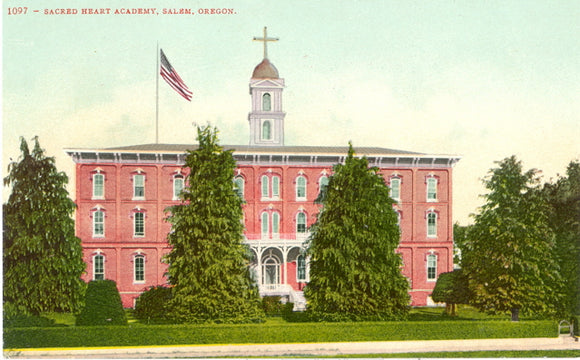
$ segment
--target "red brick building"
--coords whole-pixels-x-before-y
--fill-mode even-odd
[[[250,126],[250,145],[225,145],[225,149],[233,149],[238,166],[234,178],[244,199],[245,240],[255,254],[252,267],[262,295],[283,295],[303,307],[302,289],[308,281],[308,259],[303,256],[303,243],[320,207],[313,203],[332,172],[332,166],[345,160],[347,147],[284,146],[284,114],[282,107],[284,83],[273,64],[266,58],[255,68],[250,81],[251,109],[248,119]],[[167,266],[161,259],[170,250],[166,239],[171,226],[164,221],[166,208],[178,202],[178,194],[183,186],[187,170],[183,168],[186,149],[195,149],[195,144],[149,144],[103,149],[66,149],[76,165],[76,232],[82,240],[87,267],[84,280],[107,278],[116,281],[126,308],[134,305],[134,300],[146,287],[166,283],[165,273]],[[399,249],[404,262],[403,273],[411,282],[412,305],[427,305],[438,275],[453,269],[452,206],[452,167],[460,159],[456,156],[426,154],[372,147],[355,147],[356,155],[367,156],[371,165],[379,167],[397,202],[395,209],[399,215],[402,232]]]

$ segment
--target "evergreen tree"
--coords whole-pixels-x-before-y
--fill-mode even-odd
[[[522,163],[513,156],[502,160],[497,168],[490,170],[489,176],[483,181],[489,192],[485,197],[486,202],[475,217],[475,223],[468,233],[468,238],[462,264],[474,293],[473,304],[480,309],[489,313],[511,312],[513,320],[518,321],[520,309],[525,313],[552,314],[557,310],[561,295],[557,264],[553,256],[554,236],[548,222],[549,209],[544,199],[537,190],[539,184],[536,169],[522,173]]]
[[[369,168],[367,158],[356,158],[351,143],[345,163],[335,165],[322,201],[323,206],[318,216],[317,222],[312,226],[308,252],[311,258],[310,267],[310,281],[305,290],[305,295],[308,301],[308,310],[315,319],[332,321],[343,320],[364,320],[397,319],[404,318],[409,312],[409,284],[401,272],[402,261],[400,255],[395,252],[399,243],[400,232],[397,222],[397,216],[393,208],[394,201],[389,197],[389,190],[377,168]]]
[[[580,162],[574,161],[568,165],[566,176],[560,178],[554,183],[546,183],[543,190],[552,208],[550,215],[550,224],[556,235],[556,245],[555,249],[565,290],[565,296],[562,306],[564,312],[568,314],[580,313],[580,198]]]
[[[39,144],[38,139],[34,138],[35,146],[31,153],[26,141],[21,139],[19,162],[11,162],[8,167],[8,176],[4,178],[4,186],[11,186],[11,193],[7,202],[3,207],[3,261],[4,281],[3,286],[4,310],[8,312],[38,314],[45,312],[74,312],[79,310],[82,303],[85,284],[80,277],[85,268],[82,258],[81,240],[75,236],[73,213],[76,205],[69,197],[65,186],[68,182],[67,174],[57,171],[54,158],[45,156]]]
[[[199,147],[196,151],[188,151],[185,166],[190,169],[182,195],[183,203],[169,208],[168,220],[173,226],[168,238],[172,250],[167,257],[169,264],[168,273],[170,282],[173,286],[173,296],[170,302],[170,314],[178,322],[254,322],[263,320],[263,313],[258,289],[251,279],[249,269],[250,251],[243,243],[243,216],[241,200],[234,189],[233,176],[236,165],[231,150],[225,151],[217,142],[217,129],[207,126],[198,130]]]

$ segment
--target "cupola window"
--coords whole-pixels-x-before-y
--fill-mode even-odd
[[[271,111],[271,96],[269,93],[265,93],[262,97],[262,110],[265,111]]]

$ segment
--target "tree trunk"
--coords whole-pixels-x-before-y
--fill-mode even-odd
[[[519,321],[519,308],[512,308],[511,311],[511,321],[515,322]]]

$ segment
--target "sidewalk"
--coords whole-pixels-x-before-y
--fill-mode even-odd
[[[268,357],[291,356],[313,356],[351,354],[409,353],[418,352],[471,351],[502,350],[580,350],[580,343],[568,336],[555,338],[497,339],[462,340],[404,341],[338,343],[267,344],[215,345],[156,346],[146,347],[47,349],[36,349],[4,350],[3,357],[10,358],[33,359],[44,358],[149,358],[240,357],[261,356]]]

